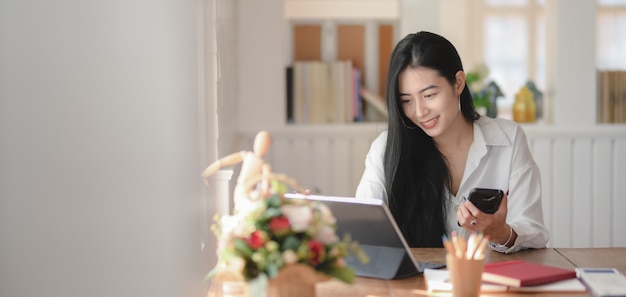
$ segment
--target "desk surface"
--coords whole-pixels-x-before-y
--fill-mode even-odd
[[[626,247],[624,248],[595,248],[591,249],[587,248],[559,248],[555,250],[577,267],[605,268],[610,267],[617,268],[621,273],[626,275]]]
[[[547,248],[549,249],[527,250],[507,255],[491,251],[487,257],[487,262],[496,262],[508,260],[520,259],[573,270],[576,267],[614,267],[626,275],[626,248]],[[367,278],[357,278],[355,284],[348,285],[335,280],[322,283],[317,285],[317,296],[392,297],[415,296],[449,296],[449,294],[429,294],[424,277],[422,275],[396,280],[383,280]],[[412,249],[413,254],[417,261],[424,261],[438,263],[445,263],[445,250],[437,248]],[[577,294],[542,294],[539,296],[592,296],[589,292]],[[489,296],[529,296],[534,294],[508,293],[496,294],[490,293]]]

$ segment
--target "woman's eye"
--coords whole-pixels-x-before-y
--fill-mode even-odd
[[[428,94],[424,96],[425,99],[429,99],[434,97],[436,94],[437,93],[431,93],[433,94]]]
[[[404,104],[406,104],[412,102],[412,99],[401,99],[401,103]]]

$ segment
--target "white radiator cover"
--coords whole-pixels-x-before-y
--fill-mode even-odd
[[[551,235],[549,247],[626,247],[626,199],[621,197],[626,191],[626,126],[601,126],[578,128],[563,128],[551,126],[529,125],[524,126],[532,153],[541,170],[542,178],[544,218]],[[299,183],[315,192],[326,195],[353,196],[363,171],[365,157],[374,138],[385,128],[385,124],[362,124],[351,126],[326,126],[288,127],[269,131],[274,139],[266,158],[275,172],[284,173],[296,179]],[[243,133],[243,149],[250,149],[257,130]]]

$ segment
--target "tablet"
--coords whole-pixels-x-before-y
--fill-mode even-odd
[[[354,254],[346,258],[346,265],[354,269],[357,276],[384,279],[394,279],[406,277],[422,273],[418,264],[415,260],[403,236],[386,204],[382,200],[372,199],[359,199],[351,197],[345,197],[295,194],[287,193],[284,197],[294,199],[306,199],[319,201],[328,206],[337,220],[337,235],[341,238],[348,233],[354,241],[358,242],[359,246],[368,256],[370,261],[364,265]]]

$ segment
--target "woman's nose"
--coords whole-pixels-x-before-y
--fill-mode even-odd
[[[416,100],[415,107],[415,113],[417,117],[417,118],[421,118],[429,113],[429,110],[424,102],[421,101],[423,100]]]

